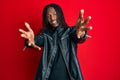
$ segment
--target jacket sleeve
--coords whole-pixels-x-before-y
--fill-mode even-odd
[[[87,38],[87,34],[88,34],[86,30],[85,32],[85,36],[84,34],[83,38],[77,38],[76,32],[76,28],[75,27],[71,27],[71,31],[70,36],[71,40],[76,43],[81,43],[85,42],[86,38]]]
[[[44,42],[43,37],[43,35],[38,35],[36,36],[35,36],[34,40],[36,45],[39,46],[43,46]],[[26,38],[25,42],[25,46],[29,48],[32,48],[32,46],[28,46],[28,40]]]

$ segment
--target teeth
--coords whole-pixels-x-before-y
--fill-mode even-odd
[[[50,23],[54,24],[56,23],[56,20],[55,20]]]

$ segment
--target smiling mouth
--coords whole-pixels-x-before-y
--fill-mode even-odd
[[[58,23],[56,22],[58,21],[54,20],[50,22],[52,23],[50,24],[53,24]]]

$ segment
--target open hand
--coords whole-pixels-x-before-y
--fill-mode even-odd
[[[25,21],[25,25],[28,30],[29,31],[24,31],[23,29],[19,29],[19,32],[21,32],[21,37],[22,37],[28,40],[28,46],[31,46],[39,50],[41,50],[41,48],[39,46],[35,45],[34,37],[34,33],[32,29],[31,29],[29,24],[26,22]]]
[[[92,26],[86,27],[85,27],[89,22],[91,18],[91,16],[88,16],[86,20],[84,20],[84,12],[83,8],[80,12],[78,19],[76,23],[76,33],[78,38],[80,38],[84,36],[85,35],[85,31],[93,29],[92,28]]]

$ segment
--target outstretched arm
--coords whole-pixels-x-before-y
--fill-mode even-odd
[[[22,37],[28,40],[28,46],[33,46],[31,47],[35,48],[39,50],[41,50],[41,48],[35,44],[34,38],[34,36],[35,38],[34,33],[30,26],[26,21],[25,24],[25,25],[28,30],[29,31],[24,31],[23,29],[19,29],[19,32],[21,32],[21,37]]]

